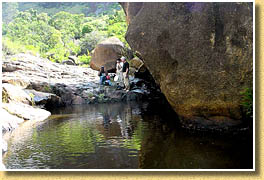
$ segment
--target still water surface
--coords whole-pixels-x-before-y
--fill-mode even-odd
[[[14,131],[9,141],[9,150],[4,156],[4,163],[7,168],[12,169],[82,169],[121,169],[154,168],[185,169],[201,168],[226,169],[233,168],[237,169],[246,168],[252,168],[252,138],[246,135],[228,136],[213,135],[208,133],[192,133],[180,128],[176,121],[176,116],[167,109],[158,104],[140,103],[116,103],[112,104],[103,104],[78,106],[56,109],[52,111],[52,116],[43,122],[33,125],[35,126],[25,124],[20,128]]]

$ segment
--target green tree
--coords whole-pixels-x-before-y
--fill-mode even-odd
[[[10,49],[13,45],[20,51],[24,51],[25,48],[31,50],[38,51],[41,55],[46,56],[49,54],[54,54],[53,59],[51,57],[51,60],[60,62],[70,55],[86,55],[81,58],[86,64],[90,61],[90,55],[86,52],[91,52],[99,42],[106,38],[114,36],[120,39],[123,43],[127,45],[125,38],[125,35],[127,26],[125,20],[125,13],[121,10],[115,10],[108,13],[108,9],[120,7],[118,4],[110,8],[105,4],[96,2],[94,7],[106,12],[101,14],[100,12],[98,16],[84,17],[84,14],[72,14],[68,12],[64,12],[76,3],[19,3],[26,7],[24,8],[33,7],[36,9],[30,9],[23,12],[16,12],[17,4],[7,3],[4,5],[12,7],[10,12],[15,12],[10,20],[9,24],[3,24],[2,32],[5,48],[9,52],[17,52]],[[58,9],[64,7],[65,11],[62,11],[50,16],[46,13],[38,13],[37,9],[43,11],[40,8],[50,9],[54,7]],[[74,7],[84,6],[87,8],[87,3],[77,3],[79,5]]]
[[[83,23],[84,15],[82,14],[77,15],[68,13],[69,12],[60,11],[62,12],[57,13],[50,19],[49,24],[62,33],[62,39],[65,45],[71,41],[75,38],[80,38],[81,36],[81,24]]]
[[[94,30],[92,25],[90,23],[86,23],[82,25],[82,35],[86,35],[84,34],[89,33],[93,31]]]

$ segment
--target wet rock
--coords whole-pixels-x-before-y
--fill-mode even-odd
[[[113,90],[106,93],[106,94],[109,99],[111,99],[111,101],[121,101],[124,95],[125,95],[125,91],[121,90]]]
[[[106,71],[113,71],[115,68],[116,59],[121,57],[122,53],[122,52],[124,49],[124,45],[118,38],[112,37],[98,44],[97,45],[92,56],[90,64],[90,67],[95,70],[99,71],[101,66],[104,66]]]
[[[194,116],[190,116],[192,117],[180,117],[181,125],[183,127],[187,129],[193,130],[204,131],[222,132],[226,131],[230,131],[235,129],[238,130],[237,128],[241,125],[242,125],[242,121],[238,120],[234,120],[228,117],[224,116],[214,116],[206,118],[202,117]]]
[[[81,93],[81,97],[86,98],[90,98],[94,96],[93,92],[90,91],[92,90],[85,90]]]
[[[135,86],[135,88],[142,87],[145,81],[143,79],[135,78],[134,79],[130,81],[131,88],[132,90]]]
[[[138,90],[132,90],[134,91],[130,91],[126,93],[123,97],[124,100],[129,101],[135,101],[143,99],[143,97],[144,93],[142,91]]]
[[[73,99],[72,104],[75,105],[85,104],[86,103],[84,99],[79,96],[74,96]]]
[[[143,90],[141,89],[137,89],[130,91],[130,92],[136,93],[143,94],[147,93]]]
[[[247,88],[252,87],[253,71],[253,10],[252,3],[195,3],[191,2],[179,3],[149,3],[145,2],[140,4],[131,2],[121,3],[129,21],[129,25],[126,35],[126,39],[133,51],[138,51],[142,55],[145,65],[175,111],[183,117],[198,116],[202,118],[207,117],[220,115],[228,117],[232,119],[241,119],[242,115],[240,110],[241,98],[240,92]]]

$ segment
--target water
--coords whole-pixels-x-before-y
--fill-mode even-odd
[[[252,168],[253,164],[252,159],[252,138],[247,135],[227,136],[204,133],[192,133],[180,128],[176,120],[176,116],[167,109],[158,104],[138,103],[117,103],[113,104],[107,104],[78,106],[56,109],[52,111],[52,116],[43,122],[34,125],[30,124],[24,123],[22,127],[14,131],[9,141],[9,150],[3,157],[5,166],[9,169],[99,169],[122,169],[153,168],[157,169],[161,168],[168,169],[197,169],[202,168],[225,169],[236,168],[234,169]]]

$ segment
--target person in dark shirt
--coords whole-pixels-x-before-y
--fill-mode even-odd
[[[129,77],[129,63],[127,62],[125,57],[124,56],[120,59],[123,61],[123,70],[122,68],[124,82],[125,86],[125,89],[124,90],[128,91],[130,90]]]
[[[104,69],[104,66],[102,66],[98,74],[98,75],[100,78],[99,84],[100,83],[102,85],[106,79],[106,73]]]

